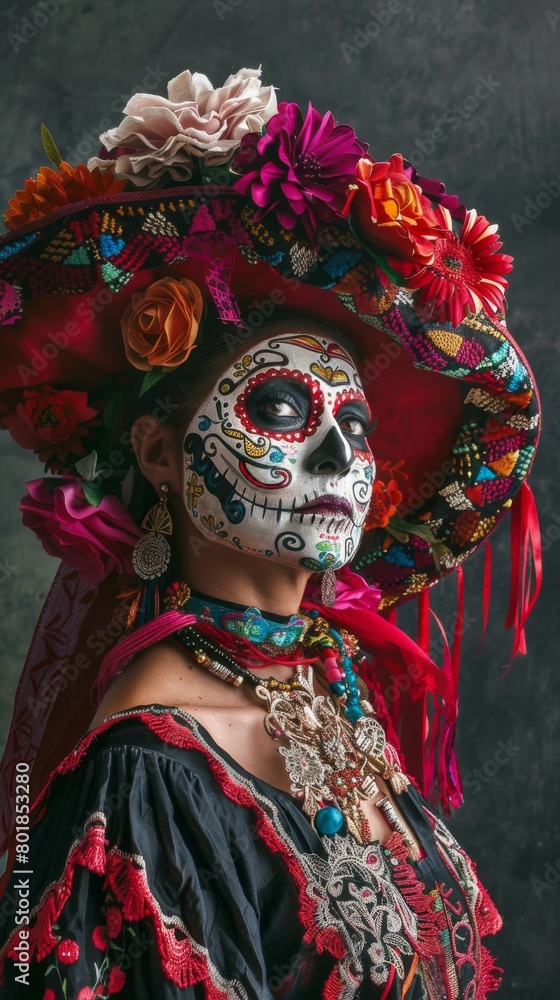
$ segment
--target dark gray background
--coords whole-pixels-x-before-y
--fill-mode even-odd
[[[451,829],[478,862],[479,873],[505,918],[501,934],[485,940],[506,972],[500,996],[556,1000],[560,893],[560,845],[558,815],[558,614],[554,591],[560,553],[560,505],[556,472],[560,346],[557,322],[560,196],[536,212],[528,224],[519,221],[537,194],[560,176],[558,77],[560,42],[560,4],[522,0],[403,1],[400,12],[388,14],[388,1],[225,0],[221,2],[78,0],[44,0],[47,23],[32,33],[38,3],[1,4],[0,19],[2,118],[2,202],[46,160],[40,141],[40,122],[46,122],[64,155],[74,163],[97,152],[99,130],[121,120],[120,110],[131,93],[146,89],[164,94],[167,80],[186,68],[206,73],[216,87],[238,67],[263,65],[263,80],[278,87],[278,98],[332,110],[338,120],[352,124],[378,160],[398,150],[413,160],[422,174],[440,179],[468,205],[498,223],[505,250],[516,258],[508,292],[508,322],[535,371],[544,401],[544,431],[531,479],[539,506],[545,546],[543,592],[528,628],[529,656],[518,658],[504,680],[501,670],[509,658],[511,636],[503,630],[508,584],[508,526],[502,524],[493,537],[495,568],[491,621],[482,653],[478,658],[482,556],[478,552],[467,567],[467,626],[464,633],[458,747],[466,794],[465,806],[450,820]],[[18,504],[25,480],[42,474],[42,468],[2,433],[2,502],[0,506],[0,634],[3,682],[0,693],[0,742],[6,738],[15,687],[38,613],[57,565],[21,525]],[[449,627],[454,611],[454,583],[448,579],[432,591],[434,606]],[[372,19],[372,10],[385,22],[374,40],[355,34]],[[472,99],[482,76],[489,93],[475,108]],[[494,764],[501,741],[511,748],[508,763]],[[404,608],[401,625],[414,630],[414,608]],[[161,77],[156,87],[142,83],[150,71]],[[434,129],[440,127],[440,142],[429,144]],[[458,125],[455,101],[466,111]],[[351,53],[356,36],[367,45]],[[483,781],[475,781],[474,768],[482,769]]]

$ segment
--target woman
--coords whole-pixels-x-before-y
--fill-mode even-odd
[[[509,263],[487,222],[395,158],[378,165],[348,126],[276,101],[255,70],[242,70],[217,91],[200,74],[183,73],[169,84],[169,99],[135,94],[122,125],[103,136],[102,156],[80,169],[59,164],[10,202],[4,271],[4,317],[12,326],[2,343],[9,373],[2,387],[2,421],[19,444],[34,448],[57,478],[28,484],[23,519],[62,562],[23,674],[35,687],[33,722],[21,681],[5,769],[20,795],[5,820],[12,837],[6,879],[0,996],[74,997],[160,995],[169,997],[482,998],[499,987],[500,973],[481,938],[500,929],[501,919],[469,860],[423,794],[437,791],[444,808],[461,802],[453,752],[458,642],[441,670],[429,659],[425,612],[418,646],[381,613],[459,566],[513,504],[520,541],[532,510],[526,478],[536,441],[539,408],[531,375],[500,314]],[[74,586],[64,653],[40,659],[39,646],[69,607]],[[530,599],[514,584],[516,641],[521,648]],[[116,644],[91,625],[104,614],[127,623]],[[13,750],[18,736],[33,767],[28,797]],[[407,681],[399,705],[389,696],[391,675]],[[60,682],[55,707],[36,678]],[[25,724],[40,752],[25,746]],[[29,835],[22,816],[33,800]],[[92,683],[96,711],[83,698]],[[14,373],[36,388],[22,392]],[[435,706],[428,724],[427,693]]]

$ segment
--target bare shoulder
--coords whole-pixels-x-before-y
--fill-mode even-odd
[[[102,699],[90,724],[88,731],[99,725],[108,715],[140,705],[154,704],[173,705],[177,704],[186,674],[190,675],[194,666],[187,654],[170,641],[162,640],[137,654],[113,682]]]

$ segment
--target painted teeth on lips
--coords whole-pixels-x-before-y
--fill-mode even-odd
[[[308,503],[300,506],[295,509],[295,513],[306,513],[335,512],[339,511],[351,518],[353,513],[352,507],[348,500],[337,496],[329,495],[325,495],[316,498]]]

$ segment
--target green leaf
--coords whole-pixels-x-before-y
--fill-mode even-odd
[[[389,520],[386,530],[399,541],[405,543],[408,541],[408,535],[413,534],[427,541],[430,546],[435,565],[439,575],[442,575],[441,563],[441,559],[443,555],[450,553],[450,549],[442,541],[438,540],[428,525],[420,524],[411,524],[403,519],[395,516]]]
[[[170,370],[165,368],[162,366],[157,366],[147,372],[142,382],[139,394],[139,398],[161,379]]]
[[[62,981],[62,991],[65,998],[66,998],[67,990],[67,980],[65,979],[63,980]]]
[[[52,964],[45,970],[44,975],[45,976],[46,976],[52,971],[56,969],[56,965]]]
[[[48,157],[53,164],[57,169],[62,161],[62,157],[50,132],[45,124],[41,124],[41,136],[44,149]]]
[[[97,452],[94,450],[75,463],[75,467],[79,474],[86,480],[91,480],[95,479],[97,472]]]
[[[84,481],[82,484],[84,494],[88,502],[93,506],[98,507],[106,493],[105,487],[103,483],[95,484]]]
[[[399,273],[390,267],[385,256],[373,248],[372,244],[362,238],[353,225],[351,220],[349,220],[349,226],[352,233],[357,241],[368,253],[374,260],[380,269],[384,271],[393,283],[402,287],[404,283],[403,275]]]

